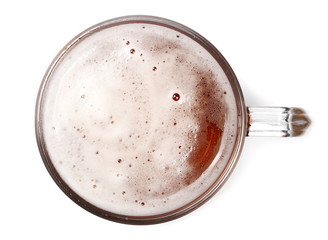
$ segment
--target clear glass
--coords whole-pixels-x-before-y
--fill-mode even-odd
[[[298,136],[302,135],[310,124],[310,120],[306,114],[303,110],[299,108],[277,107],[247,107],[248,115],[248,127],[247,136],[274,137],[291,137]]]
[[[222,55],[214,46],[198,33],[181,24],[162,18],[147,16],[127,16],[106,21],[98,24],[86,30],[77,36],[64,47],[55,58],[46,73],[41,84],[37,100],[36,107],[35,123],[36,137],[40,153],[44,163],[51,176],[64,193],[76,203],[86,210],[100,217],[117,222],[131,224],[154,224],[172,220],[182,216],[192,211],[202,205],[220,189],[232,172],[239,158],[244,142],[246,136],[279,136],[284,137],[301,135],[310,122],[302,110],[295,108],[270,108],[246,107],[242,92],[237,79],[231,67]],[[49,156],[43,134],[42,123],[42,104],[44,97],[44,91],[51,75],[54,70],[68,51],[86,37],[105,28],[126,23],[149,23],[164,26],[178,31],[188,36],[193,39],[205,48],[221,66],[230,82],[236,102],[238,119],[237,124],[238,131],[231,156],[223,171],[212,186],[195,200],[176,210],[159,215],[147,216],[130,216],[115,214],[99,208],[86,201],[77,194],[65,183],[56,170]]]

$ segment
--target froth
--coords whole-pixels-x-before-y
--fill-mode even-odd
[[[46,146],[53,163],[61,178],[81,197],[100,208],[123,215],[148,215],[165,213],[189,203],[202,193],[217,179],[230,155],[236,131],[235,127],[236,115],[234,97],[226,76],[220,66],[210,54],[196,42],[184,34],[168,28],[151,24],[131,23],[108,28],[100,31],[82,40],[70,50],[55,68],[48,82],[44,93],[42,123]]]

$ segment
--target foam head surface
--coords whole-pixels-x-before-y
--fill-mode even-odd
[[[42,109],[42,125],[44,141],[53,165],[60,176],[73,191],[90,203],[104,210],[119,214],[133,216],[145,216],[169,212],[191,202],[209,188],[218,177],[229,159],[233,146],[236,133],[236,107],[234,95],[226,75],[216,60],[198,43],[185,34],[157,24],[128,23],[103,29],[87,37],[72,47],[59,62],[49,78],[43,94]]]

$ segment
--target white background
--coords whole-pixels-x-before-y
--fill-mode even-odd
[[[144,0],[84,1],[30,1],[1,1],[0,6],[0,82],[1,125],[0,206],[0,239],[195,239],[328,239],[328,147],[327,143],[328,63],[328,1],[262,1],[180,1],[176,0],[148,1]],[[242,156],[230,179],[214,198],[193,213],[172,222],[148,226],[131,226],[106,221],[87,212],[73,203],[55,184],[46,170],[39,155],[34,134],[34,107],[38,89],[44,73],[55,55],[74,36],[91,25],[114,17],[132,14],[144,14],[165,17],[189,26],[204,36],[216,46],[230,63],[240,81],[248,105],[287,106],[297,106],[306,109],[313,122],[306,135],[298,138],[247,138]]]

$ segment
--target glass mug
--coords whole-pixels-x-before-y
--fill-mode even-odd
[[[240,155],[246,136],[267,136],[288,137],[301,135],[311,122],[304,111],[298,108],[276,107],[246,107],[239,83],[230,66],[217,49],[202,36],[185,26],[166,19],[149,16],[125,16],[100,23],[84,31],[68,43],[58,54],[48,69],[41,84],[36,105],[36,137],[41,156],[47,169],[55,182],[68,197],[87,211],[103,218],[117,222],[131,224],[153,224],[173,220],[190,212],[202,205],[220,189],[234,169]],[[164,119],[160,124],[153,115],[159,116]],[[180,141],[176,149],[171,146],[175,141]],[[132,131],[130,125],[139,134],[129,133],[127,129]],[[151,143],[155,149],[143,149]],[[149,109],[141,109],[141,102]],[[174,115],[177,119],[172,120],[168,115]],[[148,127],[149,123],[157,127]],[[188,114],[181,115],[182,110]]]

